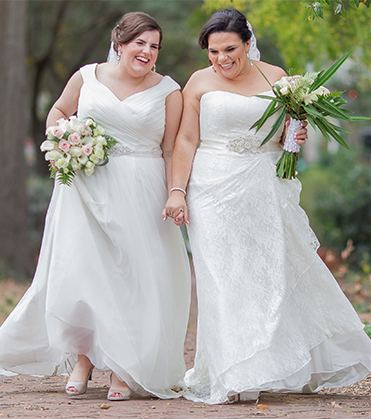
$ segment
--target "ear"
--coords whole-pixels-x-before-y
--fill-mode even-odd
[[[245,51],[247,55],[250,49],[251,43],[251,39],[249,39],[245,44]]]

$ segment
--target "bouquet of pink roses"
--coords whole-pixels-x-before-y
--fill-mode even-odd
[[[57,126],[47,127],[46,134],[47,139],[40,146],[41,151],[46,152],[45,159],[50,162],[51,178],[57,177],[58,181],[62,184],[71,185],[77,170],[83,170],[88,177],[94,172],[96,166],[102,166],[108,163],[108,150],[116,144],[116,140],[105,134],[105,130],[92,119],[88,118],[83,121],[78,120],[74,115],[68,119],[61,119],[57,121]]]

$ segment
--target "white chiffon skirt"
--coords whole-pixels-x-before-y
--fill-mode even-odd
[[[188,260],[180,231],[174,224],[163,222],[161,215],[167,196],[163,159],[152,155],[112,157],[107,166],[97,168],[91,178],[79,173],[75,178],[72,187],[56,184],[48,211],[39,262],[32,285],[0,329],[0,368],[20,374],[51,375],[69,372],[78,354],[85,354],[98,369],[114,371],[121,380],[125,380],[133,390],[141,394],[149,392],[163,398],[180,396],[171,389],[182,381],[185,371],[183,348],[188,319],[190,296],[190,280]]]

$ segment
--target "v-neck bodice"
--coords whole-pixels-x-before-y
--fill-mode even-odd
[[[121,101],[111,90],[97,79],[95,73],[97,63],[84,66],[80,70],[83,80],[83,85],[80,92],[78,108],[78,117],[82,119],[88,117],[93,118],[96,122],[104,127],[107,133],[118,141],[118,146],[127,147],[132,150],[154,151],[158,150],[163,138],[165,126],[165,104],[167,95],[181,87],[169,76],[165,76],[158,84],[143,91],[135,93]]]

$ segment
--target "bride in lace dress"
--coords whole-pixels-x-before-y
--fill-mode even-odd
[[[153,71],[162,39],[161,29],[153,18],[140,12],[125,14],[112,32],[112,40],[119,59],[117,63],[89,64],[74,74],[48,115],[47,126],[54,125],[59,118],[66,118],[78,111],[78,118],[93,117],[117,142],[106,166],[97,168],[93,176],[77,173],[70,188],[56,182],[47,215],[43,241],[36,273],[32,285],[0,329],[0,368],[20,374],[49,375],[70,372],[70,366],[77,362],[66,388],[68,394],[77,395],[85,392],[92,367],[113,372],[108,396],[110,400],[129,399],[131,390],[143,395],[150,393],[162,398],[180,397],[176,386],[182,381],[185,371],[183,348],[188,319],[190,288],[188,259],[179,229],[162,221],[161,212],[168,195],[166,176],[170,172],[171,156],[182,109],[180,86],[168,76],[163,77]]]
[[[235,10],[222,10],[215,13],[205,25],[199,39],[201,47],[207,49],[212,66],[193,73],[184,90],[184,112],[174,151],[172,184],[176,188],[170,196],[163,215],[172,217],[177,225],[187,223],[197,282],[198,310],[197,350],[194,367],[186,373],[187,398],[212,404],[235,400],[237,394],[243,399],[256,399],[261,391],[280,391],[309,392],[328,387],[345,386],[365,378],[371,369],[371,344],[356,313],[332,276],[317,254],[318,242],[299,203],[300,180],[284,180],[277,177],[275,167],[281,153],[281,131],[263,147],[258,147],[271,128],[274,118],[257,133],[249,128],[261,117],[269,101],[254,96],[263,92],[266,96],[273,93],[258,69],[263,72],[271,84],[284,75],[284,70],[259,61],[260,55],[250,26],[243,15]],[[301,130],[297,137],[300,144],[306,137],[306,130]]]

